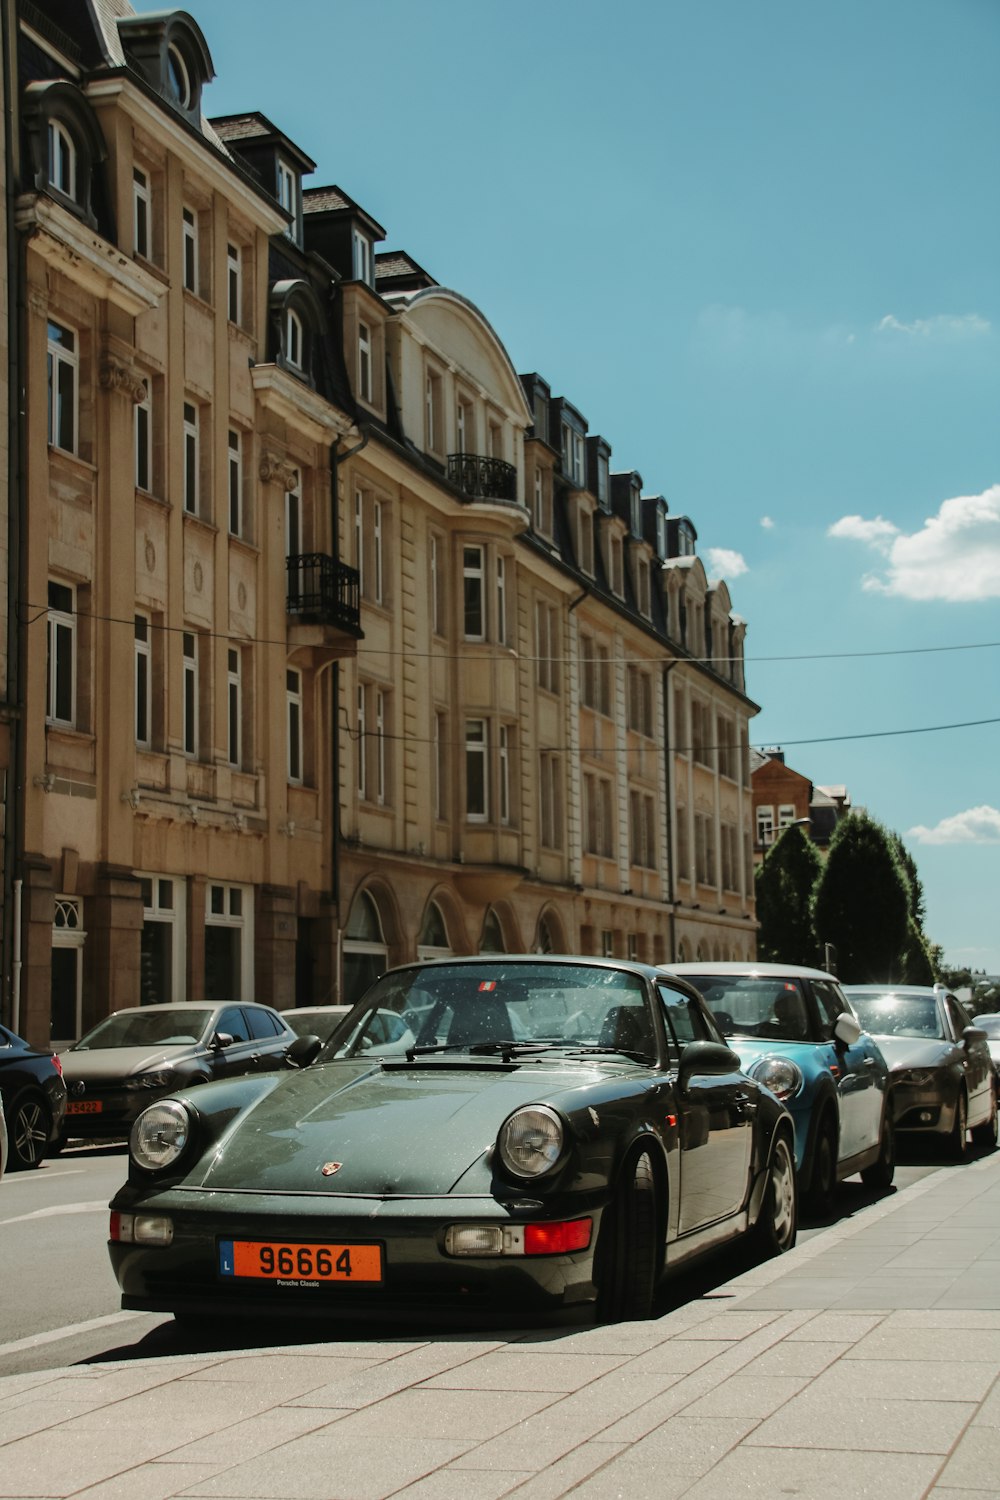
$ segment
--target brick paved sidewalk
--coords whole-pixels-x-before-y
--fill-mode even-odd
[[[407,1500],[553,1499],[570,1493],[579,1500],[733,1500],[734,1496],[971,1500],[1000,1495],[1000,1153],[960,1169],[942,1170],[716,1291],[653,1322],[468,1338],[388,1339],[82,1366],[0,1379],[0,1498],[75,1497],[86,1500],[372,1500],[396,1494]]]

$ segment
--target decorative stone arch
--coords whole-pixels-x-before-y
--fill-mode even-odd
[[[397,904],[390,887],[382,880],[373,878],[358,887],[351,902],[341,941],[341,996],[345,1003],[354,1003],[378,974],[402,959],[401,926]]]
[[[568,949],[564,924],[559,912],[553,905],[546,905],[539,914],[532,951],[543,953],[566,953]]]
[[[677,945],[677,962],[688,962],[688,948],[686,938],[681,938]]]
[[[202,89],[215,77],[214,65],[203,32],[187,11],[155,11],[144,15],[118,17],[117,22],[119,34],[128,62],[162,98],[193,125],[200,129]]]
[[[315,371],[316,357],[325,329],[325,319],[319,299],[312,285],[303,279],[284,279],[273,284],[269,294],[270,341],[272,358],[278,366],[315,389],[316,385]]]
[[[402,308],[435,348],[454,348],[458,341],[447,325],[458,323],[474,340],[473,348],[480,354],[483,368],[465,372],[501,402],[509,413],[516,414],[524,429],[531,425],[533,417],[517,372],[504,345],[489,321],[476,305],[459,293],[441,286],[433,286],[389,300]],[[484,379],[487,374],[492,376],[491,382]]]
[[[420,961],[434,958],[451,956],[454,951],[445,916],[439,901],[432,897],[427,902],[418,939],[417,956]]]
[[[472,951],[469,941],[464,910],[451,887],[445,884],[439,884],[432,889],[426,901],[420,927],[421,934],[423,934],[432,905],[437,908],[447,936],[448,943],[447,952],[455,954],[465,954]],[[424,938],[420,936],[417,940],[419,945],[424,945]]]
[[[64,80],[28,84],[24,92],[24,115],[33,184],[38,191],[47,193],[96,230],[98,222],[93,203],[96,175],[107,156],[106,144],[100,126],[89,102],[78,87]],[[73,148],[72,182],[60,187],[54,174],[50,154],[50,132],[54,130],[63,133]]]
[[[510,953],[523,951],[519,927],[515,916],[507,902],[496,902],[488,908],[485,914],[478,945],[478,953]]]
[[[695,962],[704,962],[708,961],[708,955],[706,951],[706,946],[703,942],[699,942],[696,949],[695,958]]]

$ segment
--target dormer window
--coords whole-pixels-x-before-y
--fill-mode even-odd
[[[566,422],[562,427],[562,467],[564,473],[577,488],[582,487],[584,483],[584,436]]]
[[[678,555],[683,557],[695,555],[695,545],[694,538],[689,527],[682,523],[678,529]]]
[[[283,280],[272,286],[269,300],[271,324],[271,346],[276,363],[298,379],[315,386],[314,358],[317,342],[324,325],[322,310],[312,286],[302,280]]]
[[[297,371],[301,371],[303,367],[303,359],[304,337],[302,320],[294,309],[288,309],[286,316],[285,345],[284,351],[287,363]]]
[[[355,279],[361,281],[370,286],[374,286],[372,242],[356,228],[353,232],[353,274]]]
[[[193,102],[193,91],[190,72],[180,47],[175,43],[171,43],[167,50],[167,73],[169,86],[172,96],[183,110],[191,110]]]
[[[632,536],[638,538],[642,536],[641,513],[641,497],[637,488],[633,487],[630,494],[630,527]]]
[[[50,120],[48,126],[48,176],[49,184],[71,199],[76,199],[77,163],[77,154],[75,142],[64,124],[59,121]]]
[[[358,326],[358,397],[370,404],[373,396],[372,367],[372,345],[371,330],[366,323],[359,321]]]
[[[284,160],[279,158],[277,162],[277,198],[280,205],[291,217],[291,222],[284,231],[291,238],[296,238],[297,220],[297,176]]]
[[[609,459],[603,455],[599,455],[597,461],[597,498],[602,507],[607,507],[609,494]]]
[[[656,550],[658,558],[663,559],[666,557],[666,519],[665,514],[662,509],[658,509],[656,515]]]

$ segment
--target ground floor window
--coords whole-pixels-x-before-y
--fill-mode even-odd
[[[253,918],[252,887],[212,882],[207,886],[205,924],[204,993],[207,1001],[252,1001],[254,997],[253,968]]]
[[[388,966],[388,950],[384,937],[380,913],[375,902],[367,892],[360,892],[353,903],[343,942],[343,980],[342,999],[344,1003],[353,1004]]]
[[[184,880],[150,874],[139,876],[143,903],[143,923],[140,952],[139,1004],[151,1004],[182,1001],[185,997],[184,970],[185,935],[184,930]]]
[[[59,895],[56,899],[52,936],[51,967],[51,1038],[54,1043],[75,1041],[82,1034],[82,965],[86,934],[83,928],[82,903],[79,899]]]

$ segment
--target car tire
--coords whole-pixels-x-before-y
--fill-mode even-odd
[[[880,1144],[879,1156],[873,1164],[861,1171],[860,1176],[865,1186],[878,1190],[885,1191],[892,1185],[895,1169],[895,1133],[893,1120],[887,1105],[884,1116]]]
[[[19,1096],[15,1101],[8,1120],[8,1132],[10,1157],[9,1164],[10,1170],[30,1170],[38,1168],[48,1153],[52,1119],[50,1111],[42,1098],[35,1094],[27,1093]]]
[[[987,1150],[992,1150],[996,1148],[998,1143],[998,1131],[1000,1131],[1000,1121],[998,1115],[997,1091],[995,1084],[991,1089],[991,1107],[990,1114],[986,1120],[972,1129],[972,1139],[975,1144]]]
[[[816,1141],[813,1158],[812,1170],[806,1198],[811,1213],[819,1217],[828,1217],[832,1211],[837,1182],[837,1133],[828,1114],[823,1120]]]
[[[788,1136],[781,1132],[775,1138],[767,1168],[767,1180],[761,1209],[753,1231],[754,1247],[760,1259],[766,1259],[785,1253],[795,1246],[797,1235],[797,1184],[793,1146]]]
[[[954,1125],[948,1141],[949,1154],[953,1160],[960,1163],[966,1161],[969,1154],[968,1131],[967,1127],[968,1117],[968,1103],[964,1088],[960,1087],[957,1098]]]
[[[652,1163],[647,1152],[642,1152],[626,1165],[613,1202],[605,1212],[598,1251],[600,1258],[598,1312],[602,1321],[613,1322],[645,1319],[651,1316],[656,1277],[657,1193]]]

